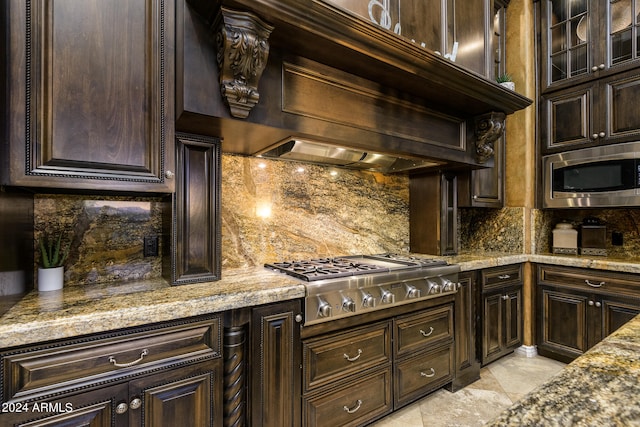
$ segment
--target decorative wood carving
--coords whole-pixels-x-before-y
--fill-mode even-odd
[[[274,27],[266,23],[250,12],[239,12],[221,7],[214,24],[216,29],[217,59],[220,75],[221,93],[230,108],[231,115],[238,118],[246,118],[259,100],[258,83],[267,62],[269,51],[268,39]]]
[[[479,163],[486,163],[494,154],[494,142],[503,135],[504,127],[505,114],[501,112],[493,112],[475,117],[476,151],[476,158]]]
[[[246,401],[247,397],[246,356],[247,351],[246,347],[247,333],[244,326],[232,326],[224,328],[224,389],[223,418],[225,427],[233,427],[246,425],[246,416],[247,412]]]

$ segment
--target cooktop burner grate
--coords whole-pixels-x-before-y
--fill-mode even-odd
[[[360,262],[356,260],[340,257],[342,258],[320,258],[301,261],[281,262],[266,264],[264,266],[290,275],[300,279],[309,281],[373,273],[379,273],[388,272],[390,268],[370,262]]]

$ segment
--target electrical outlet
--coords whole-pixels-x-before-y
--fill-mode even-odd
[[[144,236],[144,244],[143,253],[144,257],[149,257],[158,256],[159,252],[158,245],[158,236]]]

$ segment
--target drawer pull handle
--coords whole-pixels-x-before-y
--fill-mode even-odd
[[[435,370],[432,368],[430,368],[430,373],[428,374],[424,372],[420,372],[420,375],[423,377],[430,378],[435,376]]]
[[[129,367],[134,365],[142,361],[149,353],[148,349],[144,349],[141,353],[139,358],[131,362],[127,363],[118,363],[115,357],[114,356],[110,356],[108,360],[112,364],[117,367]]]
[[[503,274],[505,275],[499,275],[498,278],[502,280],[510,279],[512,277],[508,274]]]
[[[359,359],[362,354],[362,350],[360,349],[358,349],[357,353],[359,354],[355,355],[357,356],[351,357],[345,353],[343,354],[344,358],[350,362],[353,362]]]
[[[420,330],[421,335],[424,337],[429,337],[434,332],[434,328],[430,326],[429,331],[428,333],[421,329]]]
[[[595,283],[590,282],[588,279],[585,279],[585,283],[590,286],[595,288],[599,288],[606,284],[605,283],[604,281],[603,281],[597,284]]]
[[[352,414],[356,412],[360,409],[363,402],[362,401],[358,399],[356,403],[356,406],[352,409],[346,406],[347,405],[343,406],[344,411],[345,411],[350,414]]]

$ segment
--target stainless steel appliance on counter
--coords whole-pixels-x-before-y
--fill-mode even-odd
[[[441,259],[400,255],[387,253],[376,255],[363,255],[313,259],[302,261],[267,263],[265,267],[284,273],[305,281],[306,291],[304,321],[305,326],[361,314],[367,312],[384,309],[413,302],[455,293],[459,288],[458,280],[459,266],[449,264]]]
[[[640,206],[640,142],[628,143],[593,147],[545,156],[543,160],[544,208]]]

